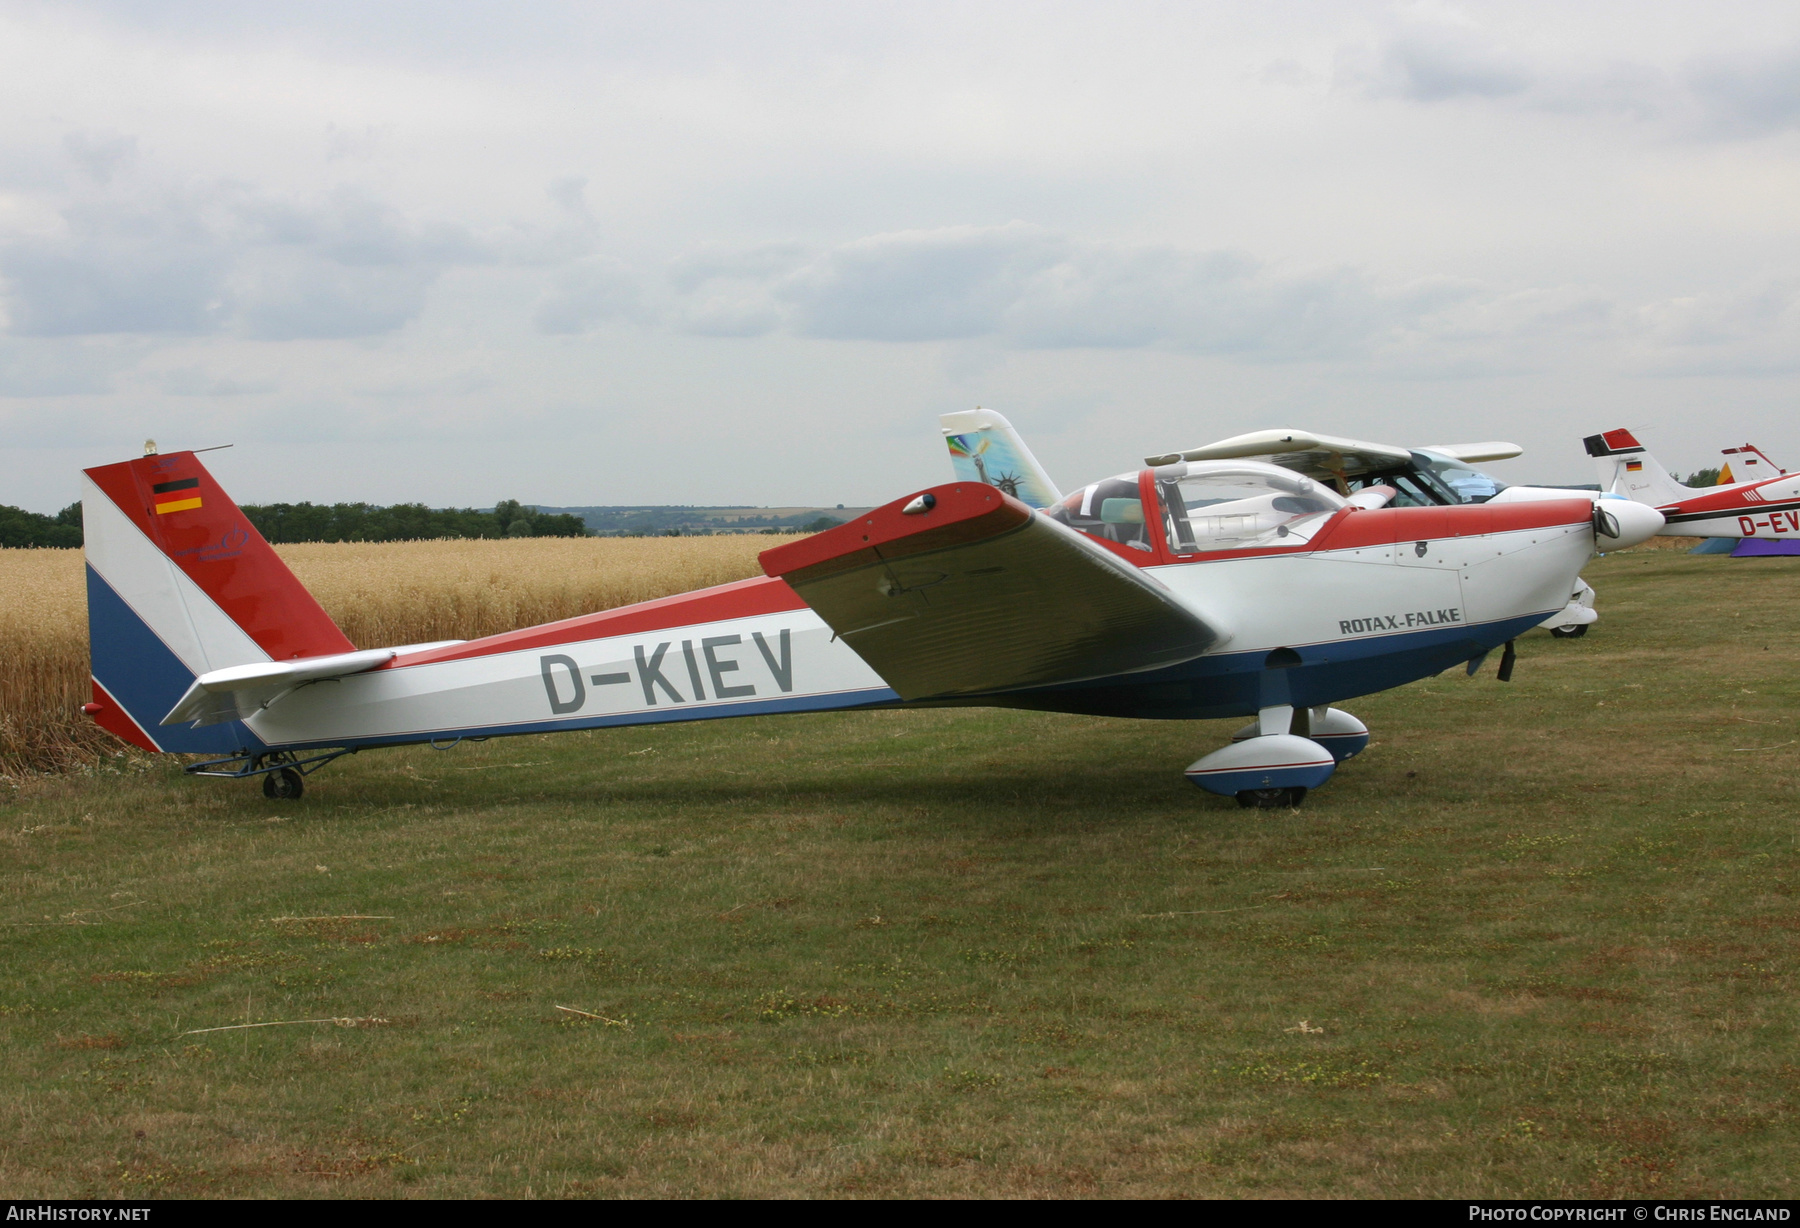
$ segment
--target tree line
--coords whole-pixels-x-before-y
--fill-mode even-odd
[[[26,548],[33,547],[78,547],[82,545],[81,509],[78,502],[68,506],[53,516],[30,512],[16,507],[0,505],[0,547]]]
[[[432,509],[422,504],[401,504],[383,507],[364,503],[243,505],[242,512],[270,543],[363,541],[368,542],[453,538],[587,537],[589,531],[580,516],[542,513],[515,500],[504,500],[491,511],[471,509]]]
[[[470,509],[431,509],[422,504],[379,506],[364,503],[243,505],[240,510],[270,543],[369,541],[373,542],[451,538],[587,537],[589,531],[580,516],[542,512],[508,499],[489,511]],[[0,547],[80,547],[83,543],[80,503],[72,504],[52,517],[0,504]]]

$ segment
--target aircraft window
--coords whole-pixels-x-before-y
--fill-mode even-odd
[[[1172,549],[1180,553],[1244,549],[1266,546],[1291,546],[1306,543],[1345,502],[1336,492],[1299,474],[1267,463],[1236,461],[1170,465],[1156,471],[1165,529]]]
[[[1412,455],[1420,471],[1428,474],[1455,495],[1455,502],[1465,504],[1486,502],[1506,488],[1506,484],[1463,463],[1445,455],[1428,451],[1415,451]]]
[[[1392,486],[1397,493],[1387,506],[1398,507],[1443,506],[1457,502],[1455,494],[1450,488],[1437,483],[1421,472],[1401,470],[1380,474],[1362,475],[1352,479],[1350,485],[1354,491],[1378,485]]]
[[[1111,478],[1088,486],[1071,494],[1046,512],[1050,517],[1091,536],[1144,551],[1151,550],[1137,473]]]
[[[1388,506],[1403,507],[1426,507],[1443,505],[1449,502],[1443,491],[1420,480],[1418,475],[1398,475],[1387,482],[1395,487],[1397,494]]]

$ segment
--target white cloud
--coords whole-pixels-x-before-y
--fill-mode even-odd
[[[278,385],[272,380],[243,379],[236,376],[216,373],[197,366],[184,366],[146,374],[158,391],[174,396],[193,397],[229,397],[264,394],[275,391]]]
[[[426,293],[441,271],[431,264],[359,265],[318,258],[316,252],[257,252],[254,258],[241,260],[232,281],[230,294],[236,327],[245,337],[280,341],[314,338],[362,338],[391,333],[405,326],[424,309]]]
[[[141,359],[146,348],[141,344],[113,340],[95,341],[72,338],[33,338],[29,340],[0,339],[0,397],[64,397],[112,392],[118,375]]]
[[[1363,274],[1345,268],[1283,273],[1239,253],[1197,253],[1162,247],[1123,248],[1083,244],[1064,259],[1036,274],[1007,314],[1006,331],[1020,345],[1038,347],[1149,346],[1270,361],[1348,357],[1363,352],[1407,310],[1402,297],[1376,289]]]
[[[61,228],[0,237],[0,277],[4,277],[9,331],[18,336],[56,337],[106,334],[187,335],[232,332],[256,339],[347,338],[389,334],[418,316],[430,286],[446,268],[491,260],[494,252],[459,225],[417,223],[354,187],[313,197],[276,197],[229,182],[176,188],[112,183],[109,173],[98,192],[76,193],[59,208]]]
[[[1371,44],[1349,45],[1339,54],[1337,84],[1370,96],[1432,105],[1463,100],[1516,104],[1532,110],[1568,114],[1601,113],[1672,124],[1689,137],[1742,139],[1800,127],[1800,44],[1666,57],[1662,64],[1548,48],[1525,48],[1511,43],[1492,28],[1459,15],[1432,12],[1407,15],[1391,33]]]
[[[996,227],[954,227],[868,236],[836,246],[801,261],[790,250],[749,252],[737,260],[718,252],[677,262],[672,279],[692,331],[725,332],[726,327],[696,327],[694,320],[743,321],[737,336],[783,328],[799,336],[839,341],[926,342],[987,338],[1017,350],[1159,348],[1264,361],[1348,358],[1371,351],[1386,334],[1468,292],[1443,282],[1382,288],[1353,268],[1284,272],[1236,252],[1193,252],[1167,246],[1099,243],[1015,221]]]
[[[620,261],[604,257],[593,257],[572,265],[557,275],[550,291],[538,306],[534,319],[542,332],[568,334],[584,332],[596,326],[613,320],[635,318],[642,313],[642,300],[636,278]]]
[[[1631,338],[1639,361],[1649,368],[1673,374],[1740,372],[1759,375],[1800,372],[1800,280],[1775,280],[1724,291],[1713,291],[1646,303],[1631,314]]]
[[[63,136],[63,146],[70,158],[93,179],[102,184],[110,183],[115,173],[135,162],[137,154],[137,137],[114,132],[70,131]]]
[[[238,441],[265,496],[491,501],[493,489],[553,502],[883,497],[888,486],[941,475],[932,417],[976,402],[1004,407],[1074,478],[1158,448],[1285,421],[1369,437],[1427,438],[1451,407],[1476,435],[1516,438],[1547,465],[1616,416],[1699,434],[1719,420],[1800,455],[1794,285],[1800,285],[1799,145],[1800,15],[1790,1],[1740,0],[1729,17],[1668,0],[1284,0],[1265,6],[924,0],[905,6],[536,5],[315,5],[253,11],[209,1],[71,3],[0,10],[0,386],[10,445],[91,439],[99,461],[158,438]],[[47,478],[17,451],[0,456],[24,491]],[[842,457],[878,439],[885,463],[849,473]],[[659,466],[703,436],[714,448],[694,465]],[[354,464],[291,464],[303,446]],[[1577,447],[1563,481],[1587,476]]]
[[[999,331],[1006,312],[1021,300],[1029,280],[1057,263],[1066,255],[1068,240],[1038,228],[1015,223],[995,228],[958,227],[872,236],[832,248],[782,280],[775,295],[792,308],[792,327],[802,335],[841,340],[919,341],[970,338]]]
[[[1361,78],[1365,88],[1374,96],[1391,96],[1426,103],[1465,97],[1502,98],[1520,95],[1533,85],[1537,73],[1527,59],[1465,25],[1431,22],[1410,25],[1381,45],[1367,63],[1351,62],[1350,71]]]
[[[1716,131],[1733,136],[1756,136],[1781,130],[1800,128],[1800,45],[1773,51],[1709,57],[1692,63],[1685,74],[1689,88],[1702,105],[1707,118]]]
[[[1800,296],[1794,283],[1768,282],[1752,288],[1636,303],[1603,286],[1571,284],[1513,289],[1466,279],[1436,278],[1386,283],[1355,267],[1284,271],[1241,253],[1099,243],[1016,222],[996,227],[959,227],[868,236],[801,259],[791,250],[706,254],[677,261],[670,280],[678,295],[678,320],[692,333],[745,336],[780,330],[825,341],[898,343],[982,341],[1006,350],[1151,349],[1261,363],[1366,363],[1393,374],[1464,378],[1547,368],[1597,346],[1629,365],[1653,364],[1667,369],[1698,360],[1711,370],[1741,359],[1753,371],[1800,362]]]

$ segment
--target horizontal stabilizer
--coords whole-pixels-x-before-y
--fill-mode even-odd
[[[262,662],[220,669],[200,675],[160,723],[164,726],[189,723],[197,727],[252,716],[299,686],[360,673],[385,664],[399,654],[397,649],[376,649],[282,662]]]
[[[1584,438],[1583,443],[1589,455],[1598,458],[1619,454],[1640,453],[1646,450],[1628,429],[1621,428]]]
[[[1154,578],[1099,544],[989,486],[963,483],[940,486],[877,509],[845,525],[760,555],[765,572],[780,577],[905,700],[993,693],[1143,671],[1194,658],[1225,638]]]

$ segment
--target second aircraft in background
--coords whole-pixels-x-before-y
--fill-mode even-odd
[[[1749,538],[1771,541],[1800,539],[1800,476],[1777,469],[1758,449],[1748,445],[1726,451],[1727,463],[1718,486],[1694,488],[1679,483],[1627,429],[1617,429],[1584,439],[1585,447],[1598,465],[1602,490],[1660,510],[1666,519],[1665,535],[1713,538]]]

